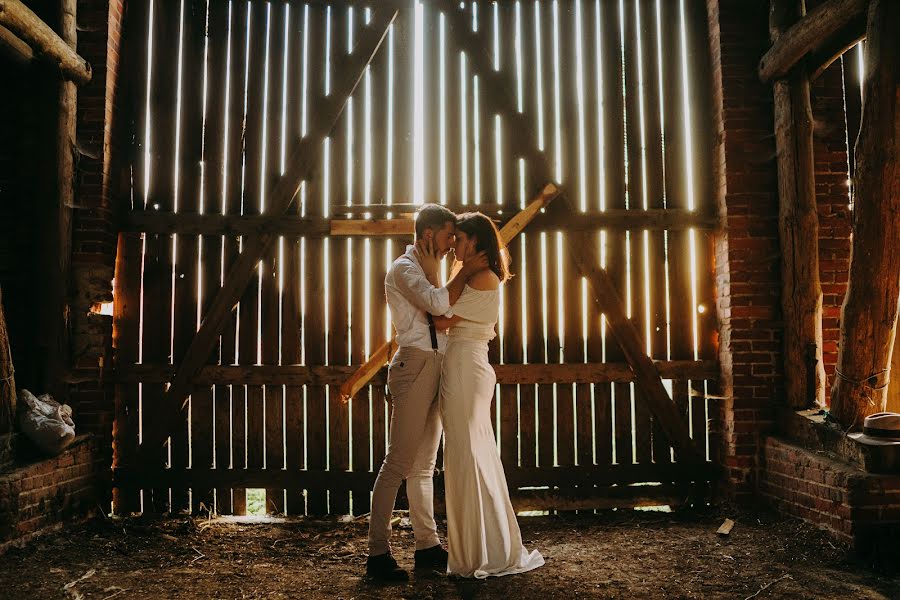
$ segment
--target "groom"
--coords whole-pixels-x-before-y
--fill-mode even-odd
[[[415,245],[406,247],[406,252],[394,261],[385,278],[385,291],[399,347],[389,366],[388,387],[393,404],[388,450],[374,485],[369,530],[369,553],[366,568],[368,577],[383,581],[407,581],[408,573],[400,568],[390,552],[391,518],[399,486],[405,480],[416,544],[415,567],[447,570],[447,552],[441,547],[436,528],[433,501],[433,474],[442,431],[438,401],[442,358],[447,341],[447,333],[435,331],[431,315],[452,315],[451,308],[461,294],[469,277],[487,264],[483,254],[466,261],[444,287],[438,287],[438,265],[454,245],[456,215],[443,206],[428,203],[418,211],[415,226]]]

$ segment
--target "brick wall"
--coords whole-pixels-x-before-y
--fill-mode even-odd
[[[737,0],[707,1],[713,78],[713,117],[717,130],[714,167],[716,177],[715,200],[723,228],[716,241],[717,314],[720,332],[719,356],[722,367],[722,397],[719,417],[722,423],[721,460],[727,469],[732,492],[740,497],[753,493],[761,439],[773,426],[774,408],[783,396],[782,365],[782,326],[780,320],[780,292],[777,183],[771,86],[760,83],[755,67],[768,46],[768,3],[750,3]]]
[[[114,412],[114,398],[112,386],[103,383],[103,369],[111,363],[111,317],[91,314],[94,303],[111,301],[117,239],[109,193],[111,155],[114,147],[112,136],[112,117],[117,97],[117,79],[123,7],[124,0],[89,1],[78,0],[78,22],[82,25],[78,39],[78,52],[93,65],[93,81],[79,89],[77,132],[78,142],[83,151],[78,167],[77,189],[78,207],[73,214],[71,326],[71,363],[79,382],[70,387],[70,402],[79,418],[82,431],[91,431],[110,442]]]
[[[769,436],[764,443],[764,469],[761,474],[760,495],[780,510],[818,525],[864,552],[871,550],[889,551],[892,545],[896,556],[896,536],[900,531],[900,475],[879,475],[867,473],[836,458],[827,453],[811,451]]]
[[[0,552],[11,543],[21,543],[41,532],[53,528],[66,521],[86,515],[96,510],[100,499],[98,484],[98,473],[108,466],[95,437],[81,436],[65,451],[56,457],[35,462],[6,474],[0,475]]]

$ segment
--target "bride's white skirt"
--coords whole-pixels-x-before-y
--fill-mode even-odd
[[[519,573],[534,569],[545,564],[542,555],[536,550],[530,552],[524,548],[515,513],[511,504],[503,467],[498,454],[490,417],[490,406],[496,383],[495,373],[488,361],[486,341],[455,340],[451,338],[443,361],[441,391],[441,407],[446,441],[444,454],[446,505],[448,528],[449,573],[470,577],[482,578]]]

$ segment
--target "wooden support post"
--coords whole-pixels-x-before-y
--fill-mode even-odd
[[[346,402],[360,390],[367,385],[373,376],[390,360],[397,348],[396,340],[392,340],[383,344],[372,352],[368,360],[349,378],[342,385],[340,391],[342,400]],[[560,190],[555,184],[547,184],[532,202],[509,221],[500,229],[500,236],[504,244],[508,245],[513,238],[521,232],[536,215],[560,194]]]
[[[378,50],[397,14],[394,10],[379,10],[361,35],[353,53],[344,56],[334,68],[340,76],[329,96],[319,99],[318,118],[308,135],[297,144],[284,173],[273,186],[268,199],[268,214],[284,214],[299,190],[302,181],[309,180],[321,157],[322,139],[331,131],[369,64]],[[192,379],[208,358],[227,319],[256,271],[259,262],[276,238],[272,233],[264,233],[244,240],[242,251],[219,290],[190,345],[159,410],[160,414],[160,427],[154,429],[154,435],[146,437],[141,450],[156,448],[164,442],[170,428],[176,421],[190,392]]]
[[[0,290],[0,437],[13,432],[16,413],[16,390],[13,364],[8,333],[2,301],[2,290]]]
[[[61,26],[62,36],[58,35],[32,11],[19,0],[0,0],[0,24],[31,46],[38,56],[46,57],[57,65],[65,78],[69,79],[80,85],[88,83],[91,79],[91,66],[87,61],[78,55],[69,37],[66,13],[70,12],[74,19],[75,9],[64,9]],[[74,20],[71,25],[71,31],[74,32]]]
[[[895,336],[900,290],[900,143],[900,97],[897,92],[900,81],[900,38],[895,34],[900,28],[900,4],[893,0],[873,0],[868,11],[863,110],[860,133],[856,143],[852,252],[848,286],[841,313],[841,333],[836,377],[832,390],[832,413],[845,428],[859,429],[866,415],[883,410],[893,342]]]
[[[826,43],[837,32],[844,28],[865,11],[868,0],[828,0],[784,30],[760,61],[758,69],[759,75],[763,82],[769,82],[784,77],[805,55]],[[773,13],[782,2],[778,1],[771,4]]]
[[[797,409],[807,408],[814,402],[824,406],[825,373],[822,359],[822,293],[819,278],[818,251],[818,222],[815,193],[812,118],[809,91],[809,79],[804,65],[799,65],[785,78],[774,82],[774,108],[778,174],[782,288],[781,302],[784,322],[784,364],[787,399],[790,406]],[[770,31],[776,45],[786,29],[799,16],[800,0],[772,0],[770,16]],[[812,368],[813,362],[806,357],[815,352],[815,376],[807,373],[807,364]],[[808,389],[807,381],[814,384],[812,389]]]

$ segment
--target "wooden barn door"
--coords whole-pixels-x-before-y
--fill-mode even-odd
[[[704,486],[712,476],[715,364],[707,43],[704,4],[698,0],[546,1],[404,3],[327,137],[312,140],[325,106],[350,74],[339,69],[388,4],[259,1],[134,2],[129,55],[139,73],[126,94],[133,117],[132,207],[122,236],[116,280],[117,406],[115,477],[117,511],[185,511],[211,507],[221,513],[363,514],[385,450],[390,413],[381,372],[347,404],[340,400],[339,387],[392,333],[382,288],[386,268],[411,240],[411,212],[424,201],[444,204],[455,211],[480,210],[502,223],[514,216],[549,182],[535,161],[548,161],[550,178],[563,186],[570,212],[557,208],[538,217],[509,245],[515,277],[503,288],[498,336],[489,346],[499,379],[492,413],[498,446],[518,509],[540,510],[664,504],[684,500],[686,482]],[[610,277],[679,417],[665,424],[645,400],[632,366],[595,301],[595,290],[569,259],[569,245],[586,240]],[[265,249],[223,326],[207,326],[217,298],[226,293],[242,252]],[[309,172],[286,211],[272,212],[294,148],[313,143]],[[479,39],[511,89],[511,105],[497,108],[490,77],[470,40]],[[673,428],[689,432],[702,463],[678,460],[665,433]],[[194,358],[202,325],[213,331],[214,342],[196,370],[183,368]],[[177,373],[189,373],[189,396],[180,412],[169,387]],[[525,148],[515,112],[528,118],[533,153]]]

